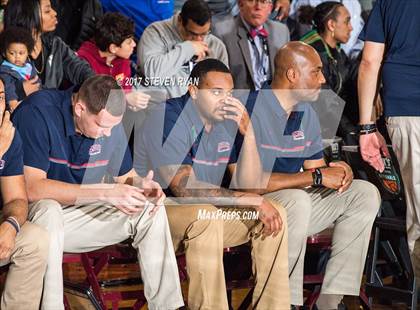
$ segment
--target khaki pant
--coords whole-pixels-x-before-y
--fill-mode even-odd
[[[265,196],[281,203],[286,208],[289,236],[289,264],[291,299],[293,305],[303,305],[303,281],[304,259],[306,249],[307,237],[325,229],[334,223],[334,229],[330,259],[327,265],[322,287],[321,294],[354,295],[359,295],[362,274],[364,267],[372,226],[380,205],[380,195],[375,186],[365,181],[359,180],[354,180],[350,188],[346,191],[340,194],[335,191],[323,188],[304,190],[294,189],[282,190],[265,195]]]
[[[420,117],[389,117],[387,120],[387,129],[392,142],[392,147],[397,158],[404,186],[406,202],[406,223],[408,244],[410,249],[413,266],[416,276],[418,286],[420,279],[420,174],[419,170],[420,164]]]
[[[253,270],[256,277],[256,284],[252,302],[256,309],[269,310],[283,310],[290,309],[288,278],[287,245],[287,234],[286,215],[284,209],[278,204],[274,203],[283,220],[283,227],[280,233],[275,237],[269,237],[264,239],[260,236],[252,237],[253,233],[259,232],[263,225],[258,221],[252,220],[198,219],[199,210],[205,210],[209,212],[217,212],[218,208],[211,205],[179,205],[167,202],[166,207],[170,228],[174,244],[175,250],[185,250],[189,280],[188,305],[189,309],[220,310],[229,309],[227,301],[223,262],[223,248],[235,246],[246,243],[251,239],[252,247]],[[222,210],[234,210],[226,208]]]
[[[4,310],[38,310],[41,298],[43,278],[45,273],[48,253],[48,233],[38,226],[27,222],[22,227],[20,233],[16,236],[15,245],[10,258],[7,260],[0,261],[0,267],[10,263],[8,274],[1,300],[1,309]]]
[[[138,250],[138,258],[144,286],[144,291],[148,304],[148,309],[159,309],[163,310],[176,309],[183,305],[178,272],[166,215],[165,208],[160,208],[153,217],[148,216],[151,206],[137,215],[130,216],[126,215],[114,207],[104,205],[99,203],[80,206],[69,206],[64,208],[57,202],[53,200],[42,200],[30,205],[29,217],[32,221],[47,229],[50,236],[50,246],[47,271],[45,275],[43,299],[40,309],[53,310],[64,309],[63,300],[63,289],[62,260],[63,252],[72,252],[77,253],[88,252],[121,242],[129,238],[133,238],[132,246]]]
[[[392,146],[398,161],[404,185],[407,211],[406,214],[406,220],[408,240],[410,251],[413,251],[415,242],[420,238],[420,150],[420,117],[389,117],[387,120],[387,127],[389,135],[392,141]]]

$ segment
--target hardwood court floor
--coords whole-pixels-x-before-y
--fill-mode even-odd
[[[126,265],[111,265],[106,268],[99,274],[100,280],[120,278],[131,278],[140,277],[139,269],[137,264],[128,264]],[[84,272],[80,264],[66,264],[63,269],[65,281],[68,280],[79,283],[84,280],[85,276]],[[73,294],[66,293],[73,310],[94,310],[87,299],[82,297],[79,297]],[[233,301],[232,303],[235,310],[239,305],[249,290],[243,289],[241,290],[235,290],[232,297]],[[360,305],[357,297],[345,297],[345,303],[348,309],[349,310],[361,310]],[[404,310],[408,308],[403,305],[386,306],[380,305],[374,305],[373,310]],[[124,290],[128,289],[137,290],[141,288],[141,285],[127,287],[121,286],[111,289],[114,290]],[[126,301],[119,304],[119,308],[129,308],[133,305],[134,301]],[[187,293],[187,284],[183,282],[182,287],[184,295],[185,297]],[[142,310],[147,310],[147,306],[143,306]],[[269,310],[278,310],[276,309],[266,309]],[[111,305],[109,304],[109,308],[111,309]]]

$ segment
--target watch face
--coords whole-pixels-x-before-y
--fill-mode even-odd
[[[322,174],[320,170],[320,169],[316,168],[318,169],[314,169],[312,173],[313,183],[312,187],[321,187],[322,185]]]

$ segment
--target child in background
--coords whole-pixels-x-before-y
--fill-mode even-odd
[[[83,43],[77,53],[79,57],[87,61],[95,73],[110,75],[114,77],[126,92],[127,105],[129,109],[136,112],[143,109],[147,108],[149,102],[150,96],[143,92],[138,91],[130,81],[131,74],[130,59],[136,45],[134,38],[134,22],[122,14],[108,12],[102,16],[96,25],[96,31],[91,41],[87,41]]]
[[[31,63],[29,56],[34,47],[34,41],[30,32],[23,28],[15,27],[9,27],[0,34],[0,52],[4,60],[1,62],[0,69],[0,75],[3,79],[5,83],[6,95],[6,103],[12,112],[18,105],[23,99],[27,96],[23,87],[23,82],[30,80],[35,81],[37,78],[37,74],[34,67]]]

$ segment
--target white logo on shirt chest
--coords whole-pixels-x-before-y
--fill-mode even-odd
[[[305,137],[304,132],[300,130],[297,130],[292,133],[293,140],[301,140],[305,139]]]
[[[90,156],[97,155],[101,153],[101,144],[93,144],[89,149],[89,154]]]
[[[230,144],[229,142],[220,142],[219,144],[218,142],[218,147],[217,149],[218,153],[223,152],[229,151],[231,149]]]
[[[0,160],[0,170],[4,169],[5,165],[5,160]]]

